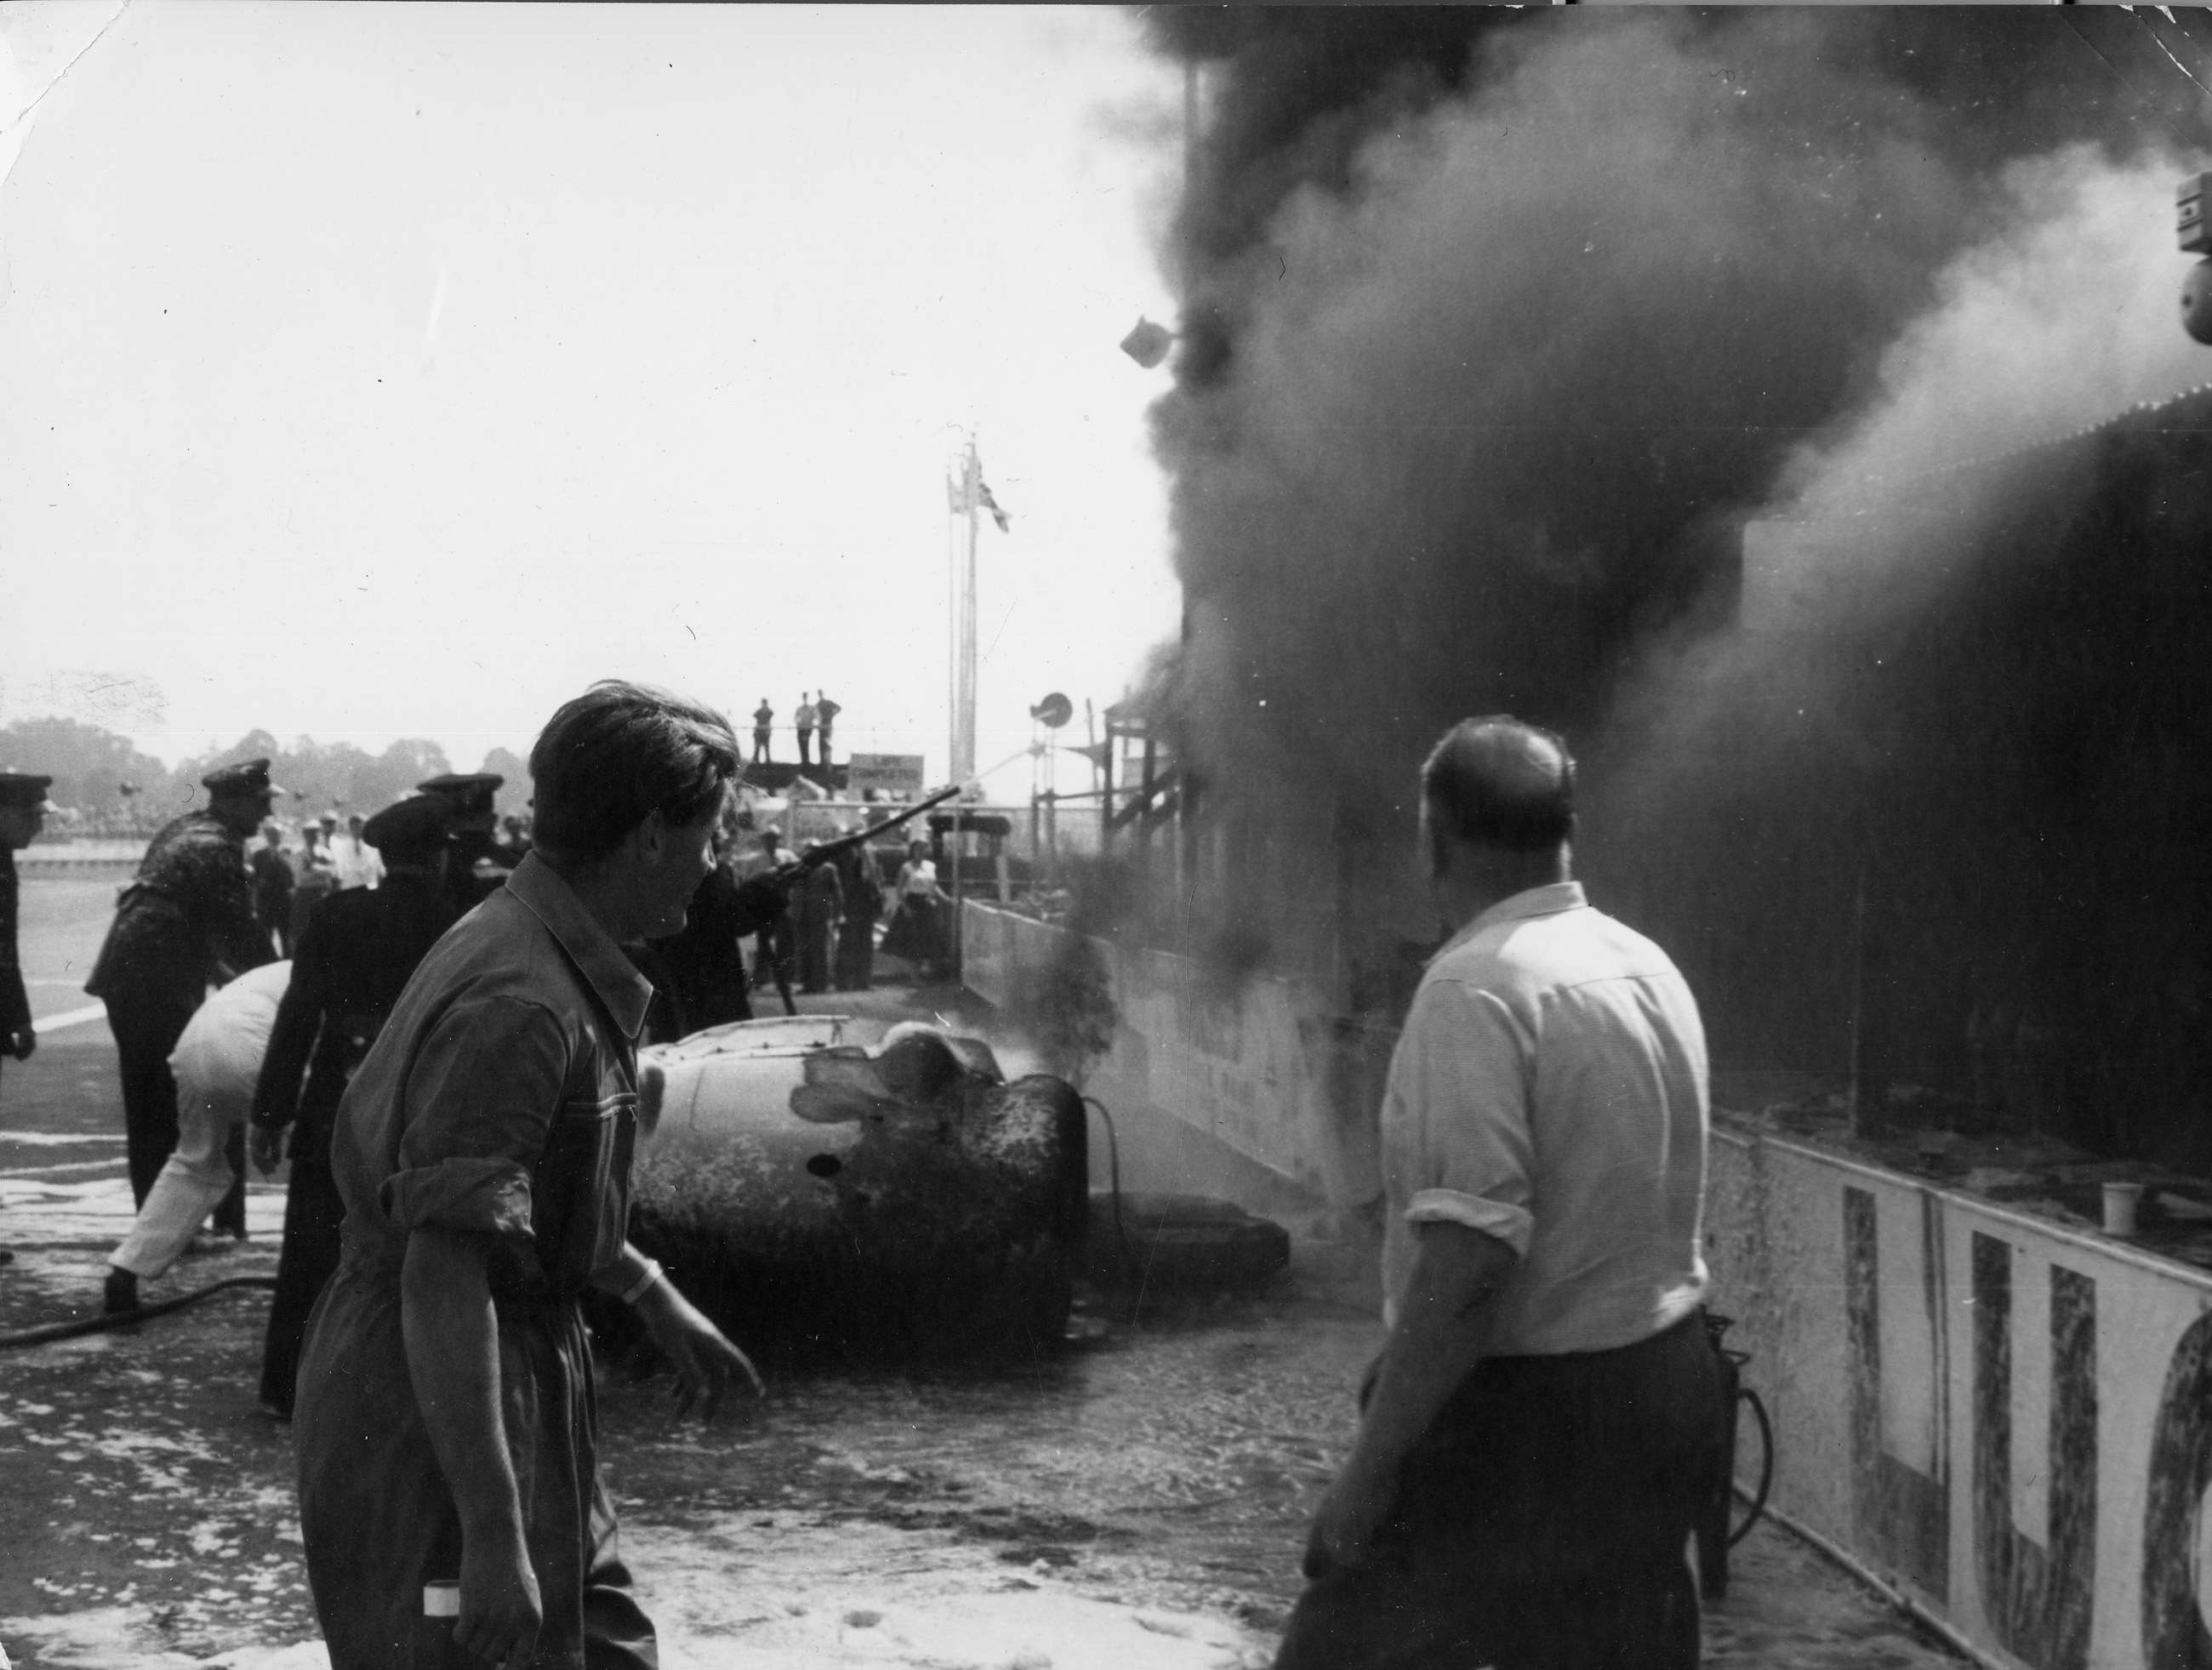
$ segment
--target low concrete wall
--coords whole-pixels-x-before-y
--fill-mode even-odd
[[[1370,1205],[1381,1192],[1373,1124],[1389,1040],[1329,1016],[1321,991],[1306,981],[1261,977],[1234,987],[1211,978],[1190,958],[1097,940],[1121,1022],[1097,1077],[1340,1216],[1351,1217]],[[970,902],[963,905],[963,980],[969,989],[1001,1008],[1019,1011],[1021,993],[1060,956],[1068,931],[1006,910]]]
[[[2115,1241],[1784,1139],[1727,1128],[1716,1133],[1709,1213],[1717,1309],[1739,1318],[1730,1340],[1754,1353],[1746,1377],[1770,1406],[1777,1436],[1776,1504],[1890,1577],[1998,1661],[2049,1670],[2170,1670],[2212,1665],[2203,1604],[2207,1552],[2199,1527],[2212,1466],[2212,1275]]]

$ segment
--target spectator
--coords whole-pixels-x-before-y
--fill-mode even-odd
[[[295,884],[289,908],[289,940],[295,946],[303,932],[314,903],[337,890],[335,861],[323,845],[321,828],[313,820],[303,822],[300,831],[301,845],[295,864]]]
[[[249,853],[256,923],[272,943],[280,956],[289,957],[291,947],[290,911],[295,882],[291,865],[282,850],[282,829],[273,818],[260,825],[260,844]]]
[[[331,837],[331,856],[338,890],[375,887],[384,873],[384,864],[374,846],[363,838],[364,820],[359,813],[349,816],[345,829]]]
[[[800,877],[793,901],[801,991],[819,994],[830,990],[837,935],[843,907],[841,874],[835,863],[825,859]],[[820,843],[809,841],[806,851],[813,852]]]

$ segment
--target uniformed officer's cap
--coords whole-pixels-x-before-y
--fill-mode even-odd
[[[390,861],[429,857],[436,853],[446,841],[453,812],[451,803],[434,795],[418,794],[392,804],[367,820],[362,837]]]
[[[47,798],[46,792],[53,780],[48,775],[0,770],[0,806],[30,807],[44,811],[58,810]]]
[[[485,773],[458,774],[449,772],[416,784],[417,792],[444,796],[459,811],[471,812],[491,809],[495,792],[504,784],[504,777],[499,774]]]
[[[264,757],[223,766],[203,776],[200,783],[216,798],[283,794],[285,791],[270,782],[270,759]]]

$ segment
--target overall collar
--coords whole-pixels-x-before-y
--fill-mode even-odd
[[[524,856],[506,884],[505,890],[540,920],[585,976],[626,1037],[634,1042],[641,1031],[653,988],[549,865],[533,853]]]

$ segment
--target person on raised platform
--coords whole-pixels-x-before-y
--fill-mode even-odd
[[[1559,736],[1502,715],[1462,722],[1431,754],[1420,777],[1424,859],[1442,919],[1457,931],[1426,968],[1391,1063],[1382,1112],[1386,1344],[1368,1378],[1352,1452],[1316,1513],[1304,1558],[1307,1585],[1287,1624],[1277,1670],[1497,1667],[1498,1670],[1691,1670],[1700,1652],[1698,1590],[1686,1556],[1692,1527],[1719,1463],[1719,1365],[1704,1325],[1700,1241],[1708,1112],[1707,1061],[1699,1015],[1684,980],[1658,946],[1590,907],[1571,875],[1574,763]]]

